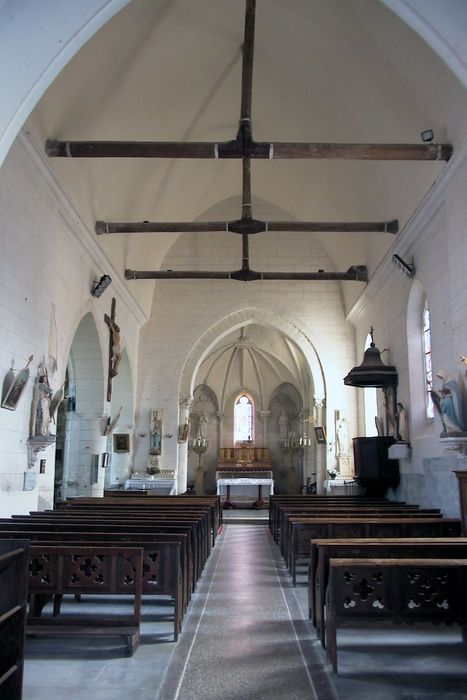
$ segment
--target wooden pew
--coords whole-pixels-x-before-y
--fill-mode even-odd
[[[289,548],[289,559],[288,564],[294,587],[296,583],[296,563],[298,558],[302,556],[310,557],[310,543],[311,539],[372,538],[400,538],[413,537],[417,538],[428,537],[456,537],[461,535],[461,519],[445,518],[381,517],[381,515],[375,518],[352,517],[346,518],[312,518],[291,520],[291,540]]]
[[[332,558],[330,562],[330,572],[326,606],[327,657],[332,666],[333,673],[337,673],[337,629],[341,622],[389,620],[396,623],[406,622],[456,623],[462,626],[467,625],[467,600],[465,594],[467,587],[467,559],[372,559]]]
[[[26,531],[32,546],[80,546],[91,550],[96,546],[108,548],[137,547],[143,549],[142,584],[142,591],[144,595],[158,596],[170,596],[174,602],[174,641],[177,641],[187,603],[184,593],[180,551],[181,545],[179,541],[172,541],[165,539],[161,535],[157,536],[140,533],[136,533],[122,537],[118,533],[94,532],[88,532],[84,534],[78,530],[62,531],[58,530],[52,531],[38,529]],[[0,538],[7,539],[23,539],[27,535],[22,531],[1,531]],[[59,599],[55,609],[59,611]]]
[[[396,558],[400,559],[411,558],[442,559],[447,558],[454,559],[467,558],[467,538],[459,537],[452,538],[402,538],[370,539],[312,540],[310,550],[310,562],[308,578],[308,591],[309,613],[323,647],[325,646],[325,636],[324,613],[326,591],[329,578],[329,562],[331,558],[358,558],[369,559]]]
[[[64,520],[57,518],[30,518],[26,516],[19,516],[11,519],[0,519],[0,527],[1,531],[15,530],[27,533],[32,530],[42,530],[50,532],[58,532],[62,531],[82,533],[84,538],[90,533],[99,532],[112,535],[118,534],[121,539],[134,535],[148,535],[155,538],[159,535],[170,535],[173,539],[177,539],[179,535],[186,535],[187,560],[191,563],[191,569],[188,574],[192,591],[199,577],[201,569],[201,562],[195,535],[192,524],[186,523],[182,524],[149,522],[142,522],[132,519],[130,523],[117,520],[98,519],[90,517],[89,519],[71,518]]]
[[[283,556],[287,561],[288,553],[288,549],[292,533],[290,525],[291,520],[321,517],[351,518],[360,517],[364,518],[379,517],[436,518],[443,518],[442,514],[439,509],[422,509],[412,506],[400,506],[394,507],[388,504],[383,506],[364,506],[357,508],[343,508],[334,506],[326,508],[320,508],[316,510],[306,511],[285,510],[281,512],[281,529],[280,546]]]
[[[32,545],[29,551],[29,572],[28,583],[31,602],[26,630],[27,634],[52,636],[63,635],[80,636],[94,634],[100,636],[122,636],[125,641],[125,654],[130,657],[140,644],[141,597],[142,585],[143,549],[128,547],[100,547],[96,548],[73,546],[60,547],[56,546]],[[41,597],[68,593],[77,594],[88,593],[94,595],[133,595],[133,611],[131,615],[120,615],[112,617],[105,615],[77,615],[62,617],[40,617],[41,604],[33,601]]]
[[[279,519],[281,509],[288,507],[299,507],[310,508],[321,505],[331,505],[352,506],[356,507],[360,505],[383,505],[390,502],[394,505],[405,505],[405,502],[397,501],[389,501],[384,498],[377,498],[362,496],[334,496],[312,495],[305,494],[299,495],[274,495],[270,497],[269,506],[269,527],[274,536],[276,542],[279,529]]]
[[[166,509],[175,510],[180,509],[180,514],[187,509],[208,509],[212,533],[212,543],[215,544],[215,539],[222,526],[222,510],[219,496],[203,496],[198,497],[189,495],[171,496],[154,495],[154,491],[148,492],[148,496],[137,495],[132,491],[120,493],[128,494],[122,499],[120,495],[90,498],[79,497],[56,503],[56,510],[79,508],[95,508],[96,506],[104,508],[119,508],[133,506],[162,510]]]
[[[22,694],[23,664],[23,657],[27,603],[27,581],[28,553],[29,541],[19,540],[14,542],[1,540],[0,545],[0,698],[11,700],[21,700]]]
[[[120,531],[138,527],[138,531],[143,532],[150,527],[153,532],[156,527],[160,533],[186,533],[190,539],[190,561],[192,561],[193,569],[191,581],[193,589],[200,575],[209,554],[210,548],[207,542],[204,528],[200,528],[198,518],[176,516],[172,515],[150,517],[146,517],[142,514],[128,513],[109,514],[97,512],[87,512],[62,515],[58,513],[36,514],[28,516],[15,515],[10,519],[0,519],[0,527],[6,526],[10,527],[9,522],[22,523],[29,525],[35,523],[42,525],[48,523],[53,527],[60,525],[66,529],[68,525],[82,525],[93,530],[102,526],[108,529],[114,524]]]

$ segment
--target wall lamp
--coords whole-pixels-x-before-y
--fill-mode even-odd
[[[415,269],[414,264],[410,264],[406,262],[398,255],[394,254],[392,257],[392,261],[395,266],[409,279],[413,277],[415,273]]]
[[[91,295],[99,299],[107,288],[108,288],[112,281],[110,276],[104,273],[99,280],[95,280],[92,285],[91,291]]]
[[[423,142],[428,143],[432,142],[434,137],[434,134],[432,129],[428,129],[421,132],[421,137]]]

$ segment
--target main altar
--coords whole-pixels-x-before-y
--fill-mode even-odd
[[[225,496],[224,508],[228,509],[236,507],[234,500],[235,497],[252,495],[251,491],[255,489],[256,500],[251,504],[255,508],[261,508],[264,504],[262,489],[267,487],[271,496],[274,492],[274,484],[268,448],[256,447],[250,444],[243,444],[239,446],[220,449],[216,474],[217,495]]]

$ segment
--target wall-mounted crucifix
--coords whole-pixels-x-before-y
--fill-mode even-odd
[[[112,387],[112,380],[118,373],[118,368],[121,358],[120,335],[120,328],[116,323],[115,317],[116,315],[116,299],[112,297],[111,308],[111,315],[105,314],[104,319],[109,328],[110,333],[109,340],[109,356],[108,373],[107,396],[107,401],[111,401]]]

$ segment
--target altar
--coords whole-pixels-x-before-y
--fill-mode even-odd
[[[221,448],[219,452],[219,459],[216,477],[217,495],[225,497],[224,508],[235,508],[234,499],[240,497],[256,496],[256,500],[252,503],[252,507],[259,508],[264,505],[263,494],[263,487],[268,488],[268,495],[274,495],[274,484],[268,449],[247,444],[231,448]]]
[[[157,478],[153,479],[149,478],[144,479],[140,478],[131,478],[124,481],[124,490],[145,491],[151,491],[156,490],[163,495],[174,495],[176,487],[176,482],[174,478]]]

